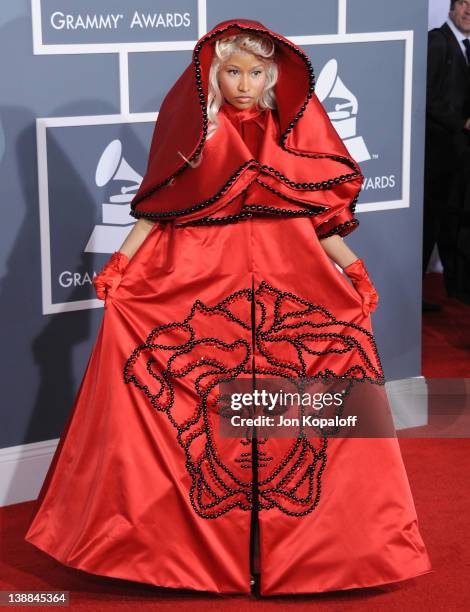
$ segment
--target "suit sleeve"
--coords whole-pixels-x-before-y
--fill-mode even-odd
[[[427,116],[450,132],[456,132],[463,129],[466,121],[458,117],[452,105],[449,101],[449,94],[445,90],[446,73],[452,68],[447,63],[447,42],[445,36],[437,29],[429,32],[428,37],[427,66],[426,109]]]

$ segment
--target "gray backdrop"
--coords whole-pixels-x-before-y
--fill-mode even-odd
[[[4,424],[0,431],[0,448],[59,437],[71,408],[102,317],[102,303],[95,299],[91,280],[133,225],[128,206],[144,173],[156,113],[167,90],[189,62],[192,47],[199,36],[221,20],[237,17],[255,18],[299,43],[312,58],[322,102],[352,154],[357,158],[367,179],[357,209],[361,225],[346,241],[365,261],[380,295],[380,307],[371,317],[387,380],[420,375],[421,343],[421,244],[427,0],[329,0],[268,1],[238,0],[235,14],[233,0],[115,0],[66,3],[58,0],[4,0],[0,14],[1,98],[0,135],[0,186],[4,221],[1,228],[1,299],[3,335],[2,391]]]

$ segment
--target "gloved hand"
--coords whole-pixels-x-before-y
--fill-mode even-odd
[[[98,299],[106,300],[107,296],[113,292],[120,282],[124,271],[129,262],[128,257],[123,253],[119,251],[115,251],[100,272],[93,278],[93,283]]]
[[[362,298],[362,306],[363,312],[366,316],[371,312],[375,311],[377,306],[379,297],[376,290],[369,277],[363,260],[359,258],[344,268],[343,270],[351,280],[353,285]]]

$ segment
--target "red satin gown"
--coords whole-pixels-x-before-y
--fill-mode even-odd
[[[209,401],[218,381],[250,376],[253,371],[275,375],[313,376],[328,370],[340,375],[358,365],[372,381],[383,376],[369,317],[362,314],[360,296],[325,253],[316,235],[313,218],[257,218],[215,226],[182,226],[157,222],[131,261],[116,292],[107,299],[102,323],[72,410],[39,497],[37,509],[25,539],[64,564],[92,573],[169,587],[228,593],[250,593],[250,542],[253,496],[252,446],[244,439],[218,437],[215,416]],[[257,470],[260,594],[310,593],[369,586],[398,581],[433,571],[418,528],[416,512],[397,440],[393,438],[332,438],[320,445],[309,439],[260,439]],[[238,110],[227,104],[222,107],[256,157],[266,115],[272,111]],[[296,340],[307,330],[310,334],[301,345]]]

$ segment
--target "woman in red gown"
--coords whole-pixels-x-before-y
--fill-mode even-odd
[[[363,178],[314,94],[314,74],[309,60],[301,48],[257,22],[239,19],[221,23],[197,42],[191,63],[164,99],[155,128],[146,175],[131,205],[137,224],[94,282],[99,296],[106,300],[103,320],[74,405],[40,493],[26,540],[65,564],[92,573],[171,587],[227,593],[250,592],[251,572],[259,572],[260,595],[318,592],[371,586],[398,581],[432,571],[422,538],[397,438],[225,437],[219,432],[219,382],[271,377],[281,380],[364,381],[384,392],[384,377],[369,316],[378,299],[363,263],[341,239],[359,225],[353,213]],[[351,279],[352,285],[334,264],[338,264]]]

